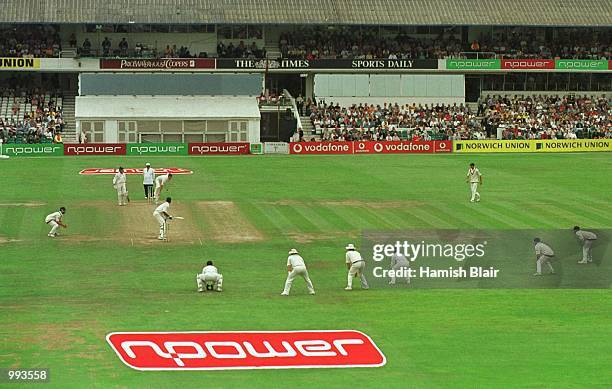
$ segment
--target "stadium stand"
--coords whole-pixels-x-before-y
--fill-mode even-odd
[[[5,143],[40,143],[61,142],[61,137],[65,124],[62,112],[63,96],[58,92],[46,91],[35,89],[26,90],[4,89],[0,101],[0,135]]]
[[[565,0],[561,2],[550,0],[535,2],[528,0],[478,2],[469,0],[442,0],[435,2],[423,0],[340,0],[332,2],[323,2],[319,0],[273,0],[262,2],[255,2],[248,0],[165,0],[153,1],[131,0],[108,0],[102,3],[78,0],[14,0],[3,2],[3,10],[0,21],[6,23],[38,22],[43,23],[178,23],[191,24],[196,20],[200,23],[219,24],[230,23],[273,24],[347,24],[380,25],[497,25],[554,26],[609,26],[612,12],[609,0]]]
[[[61,50],[61,40],[59,36],[57,27],[50,25],[12,25],[0,27],[0,57],[58,57]]]
[[[606,59],[611,57],[611,29],[595,30],[584,28],[558,28],[536,34],[536,29],[516,28],[494,28],[478,34],[478,38],[471,41],[462,38],[456,28],[445,29],[434,35],[430,34],[409,34],[407,29],[392,32],[383,30],[377,27],[343,26],[330,26],[298,29],[280,34],[279,46],[282,57],[314,59],[323,58],[344,58],[367,59],[377,58],[404,59],[423,59],[460,58],[476,55],[483,57],[516,58]],[[545,37],[551,34],[556,37],[551,40]]]
[[[458,139],[475,139],[496,138],[499,131],[503,139],[562,139],[585,138],[612,138],[612,113],[609,99],[604,96],[597,97],[568,95],[528,96],[485,96],[482,108],[475,112],[465,105],[400,105],[391,103],[380,106],[361,104],[345,107],[323,101],[307,105],[306,110],[316,134],[320,134],[320,140],[327,141],[340,140]]]

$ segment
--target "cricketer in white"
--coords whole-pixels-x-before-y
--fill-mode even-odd
[[[160,205],[154,210],[153,215],[158,222],[159,222],[160,227],[158,240],[166,240],[166,224],[168,219],[172,221],[172,216],[168,213],[172,200],[169,196],[165,202]]]
[[[542,242],[540,238],[534,238],[534,248],[536,256],[536,271],[535,276],[542,276],[542,265],[546,264],[549,269],[551,274],[555,274],[554,269],[550,261],[554,254],[553,249],[548,245]]]
[[[119,167],[119,171],[115,175],[113,179],[113,186],[117,192],[118,201],[118,205],[121,206],[127,205],[127,200],[128,192],[126,186],[127,181],[127,177],[124,171],[123,167]]]
[[[308,272],[306,268],[305,262],[296,249],[292,249],[288,252],[287,267],[288,275],[286,280],[284,289],[281,295],[288,296],[290,292],[293,281],[297,276],[301,276],[305,281],[310,295],[314,295],[315,291],[312,283],[309,277]]]
[[[67,225],[62,222],[62,217],[66,212],[66,207],[61,207],[58,212],[54,212],[46,216],[45,223],[51,226],[52,228],[48,234],[49,237],[55,237],[59,235],[57,232],[60,226],[67,228]]]
[[[203,292],[205,287],[210,282],[212,282],[214,289],[220,292],[222,291],[223,277],[222,275],[218,273],[218,269],[214,266],[212,261],[207,261],[206,265],[203,269],[201,274],[196,274],[196,280],[198,288],[198,292]]]
[[[155,193],[154,191],[155,204],[158,204],[159,199],[161,192],[163,189],[172,178],[172,174],[168,172],[168,174],[158,176],[155,180]]]
[[[473,201],[480,202],[480,195],[477,190],[478,190],[478,184],[483,185],[482,175],[477,167],[476,168],[474,163],[471,163],[467,173],[466,180],[470,185],[471,193],[471,197],[470,202],[475,202]]]
[[[347,287],[344,289],[348,291],[352,290],[352,286],[353,278],[357,275],[360,279],[362,289],[369,289],[369,286],[364,274],[365,266],[365,262],[362,258],[361,254],[356,250],[353,244],[348,244],[345,249],[347,250],[345,257],[345,262],[348,270],[347,283]]]
[[[587,264],[593,262],[592,255],[592,247],[594,243],[597,239],[597,235],[594,233],[589,231],[583,230],[578,226],[575,226],[573,230],[575,234],[582,244],[583,258],[577,263],[582,264]]]

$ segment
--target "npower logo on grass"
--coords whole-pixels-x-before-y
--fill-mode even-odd
[[[63,145],[51,144],[11,144],[5,146],[3,150],[3,154],[10,156],[24,156],[28,157],[45,156],[64,156],[64,149]]]
[[[256,369],[321,368],[377,367],[386,364],[385,357],[369,336],[361,332],[352,330],[330,331],[266,331],[254,332],[248,331],[226,332],[116,332],[107,335],[107,341],[124,364],[136,370],[211,370]]]

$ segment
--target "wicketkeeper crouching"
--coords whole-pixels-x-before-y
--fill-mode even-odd
[[[206,265],[203,269],[201,274],[196,274],[196,280],[198,288],[198,292],[204,292],[205,286],[207,290],[215,290],[222,293],[223,276],[219,274],[218,269],[214,266],[212,261],[207,261]]]

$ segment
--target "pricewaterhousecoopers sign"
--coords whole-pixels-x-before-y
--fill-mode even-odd
[[[296,59],[268,60],[246,59],[217,59],[217,69],[267,69],[271,70],[278,69],[301,69],[305,70],[310,69],[438,69],[438,60],[389,59],[320,59],[316,60]]]

